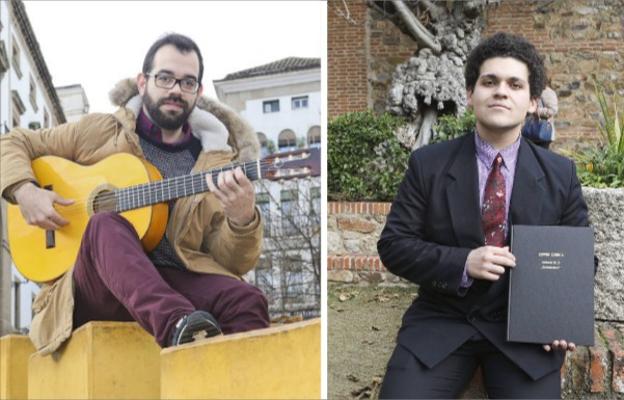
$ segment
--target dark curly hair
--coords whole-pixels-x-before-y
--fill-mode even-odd
[[[496,57],[512,57],[526,64],[529,72],[529,77],[530,97],[535,98],[540,96],[546,85],[546,73],[543,61],[535,47],[528,41],[525,38],[506,33],[500,32],[482,41],[472,50],[467,59],[465,69],[465,73],[466,89],[473,90],[480,73],[481,65],[487,60]]]

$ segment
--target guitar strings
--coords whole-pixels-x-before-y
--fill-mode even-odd
[[[122,201],[126,199],[130,201],[134,198],[141,196],[145,199],[145,195],[152,191],[158,190],[163,192],[166,190],[171,194],[172,190],[177,194],[178,189],[183,189],[190,184],[193,188],[193,181],[199,181],[197,185],[204,185],[203,187],[207,189],[206,178],[209,173],[213,179],[217,177],[219,173],[241,167],[246,176],[249,175],[247,169],[250,168],[250,172],[257,172],[258,161],[252,161],[252,162],[232,164],[224,167],[205,171],[197,172],[190,175],[184,175],[140,184],[117,189],[113,192],[104,193],[96,198],[94,202],[94,206],[100,206],[105,202],[113,200],[119,196]],[[87,212],[84,207],[88,198],[72,199],[76,202],[68,206],[58,209],[62,215],[69,215]],[[261,173],[266,172],[265,167],[273,165],[275,161],[260,161]],[[157,185],[162,185],[157,189],[153,188]],[[177,195],[172,198],[181,197],[186,197]],[[258,179],[262,178],[259,175]]]
[[[181,193],[184,188],[191,190],[194,186],[193,182],[196,182],[198,186],[202,188],[201,192],[207,192],[207,185],[204,181],[209,172],[214,179],[223,170],[213,170],[183,176],[168,178],[164,180],[149,182],[118,189],[113,192],[104,193],[96,198],[93,205],[97,206],[117,198],[122,201],[126,200],[130,202],[138,201],[141,197],[144,200],[151,193],[163,192],[167,191],[172,198],[185,197],[184,195],[178,195],[178,189]],[[84,209],[85,199],[75,199],[75,203],[62,209],[64,214],[68,215],[77,212],[83,213],[87,210]],[[156,189],[157,185],[162,185]]]

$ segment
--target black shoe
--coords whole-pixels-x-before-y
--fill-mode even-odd
[[[209,338],[221,334],[221,330],[217,321],[210,313],[203,311],[195,311],[190,314],[181,318],[175,326],[168,346],[174,346],[194,341],[197,334],[203,334],[202,338]]]

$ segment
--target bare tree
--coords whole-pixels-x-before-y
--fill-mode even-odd
[[[489,3],[498,3],[500,0],[472,0],[464,1],[420,0],[411,1],[393,0],[389,2],[379,1],[369,1],[368,5],[383,13],[398,27],[418,41],[420,47],[414,56],[404,63],[397,66],[388,96],[387,109],[394,114],[408,117],[409,123],[397,131],[397,136],[404,145],[412,149],[428,144],[431,138],[432,128],[440,113],[453,113],[459,116],[465,112],[466,100],[463,67],[468,54],[478,43],[483,26],[482,11]]]
[[[275,194],[275,183],[260,182],[258,204],[265,222],[264,247],[260,265],[255,270],[255,284],[262,289],[269,299],[272,319],[284,316],[298,315],[306,318],[320,315],[320,284],[321,276],[320,253],[320,177],[311,177],[280,182],[278,189],[282,193],[278,198]]]

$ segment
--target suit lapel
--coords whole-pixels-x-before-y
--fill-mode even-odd
[[[511,224],[520,224],[535,225],[540,223],[542,205],[544,200],[544,174],[542,169],[536,158],[533,150],[523,137],[519,149],[514,177],[514,181],[511,198],[508,219],[508,225],[511,229]]]
[[[459,246],[472,248],[482,246],[484,242],[484,236],[481,223],[481,216],[479,204],[478,177],[475,148],[474,133],[466,134],[447,174],[448,183],[446,190],[448,207],[454,232]]]

